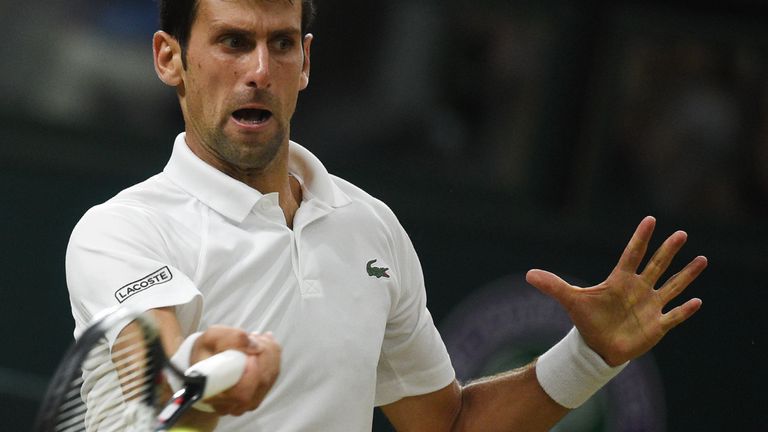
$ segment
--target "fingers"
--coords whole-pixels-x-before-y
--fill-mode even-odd
[[[569,294],[572,286],[554,274],[543,270],[533,269],[526,274],[526,281],[541,291],[564,305],[568,302]]]
[[[223,393],[209,402],[220,415],[233,415],[237,416],[256,409],[261,403],[274,384],[279,374],[280,368],[281,347],[270,334],[256,336],[263,350],[257,355],[248,355],[245,371],[239,382],[232,388]]]
[[[259,362],[256,356],[249,355],[246,360],[246,365],[242,376],[240,380],[236,385],[224,392],[211,398],[205,400],[205,402],[212,406],[218,415],[240,415],[257,407],[260,400],[254,402],[257,384],[260,381],[259,376]]]
[[[647,250],[648,244],[655,228],[656,220],[651,216],[647,216],[641,222],[636,229],[620,258],[616,268],[618,270],[632,273],[636,273],[639,266]]]
[[[661,322],[663,328],[665,332],[669,331],[689,318],[700,309],[702,302],[699,298],[694,298],[662,315]]]
[[[671,278],[657,291],[664,305],[675,298],[681,293],[701,274],[708,264],[706,257],[700,256],[693,260],[682,270]],[[702,304],[701,300],[697,298],[693,298],[682,305],[674,308],[661,316],[661,325],[665,332],[670,330],[685,321],[698,311]]]
[[[242,376],[236,385],[221,394],[206,400],[215,410],[218,415],[241,415],[258,407],[274,384],[279,374],[280,368],[281,348],[271,333],[260,334],[256,333],[249,333],[240,329],[222,326],[211,326],[197,340],[191,356],[192,364],[219,352],[229,349],[237,349],[247,354],[246,366]]]
[[[682,270],[673,276],[657,291],[661,298],[663,304],[666,304],[675,298],[693,282],[703,271],[707,267],[708,263],[707,259],[700,255],[693,260]]]
[[[258,354],[262,349],[259,340],[254,333],[250,334],[241,329],[225,326],[215,325],[208,328],[200,337],[196,342],[191,358],[191,362],[195,363],[217,353],[222,352],[228,349],[236,349],[248,354]]]
[[[678,231],[669,236],[665,241],[653,255],[647,264],[641,275],[651,286],[654,286],[662,275],[667,269],[675,256],[680,250],[687,240],[687,234],[682,231]]]

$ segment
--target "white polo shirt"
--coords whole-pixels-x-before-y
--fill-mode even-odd
[[[389,208],[352,184],[331,175],[309,151],[291,141],[289,170],[302,184],[303,200],[294,218],[293,231],[287,227],[275,193],[264,195],[206,164],[189,151],[182,133],[176,140],[170,160],[162,173],[123,191],[110,200],[89,210],[75,227],[67,251],[66,270],[77,337],[95,314],[119,304],[144,310],[174,305],[185,335],[217,323],[253,331],[272,331],[283,347],[281,375],[266,399],[254,413],[221,419],[220,431],[371,431],[373,406],[441,389],[454,380],[454,372],[443,343],[428,312],[420,263],[408,237]]]

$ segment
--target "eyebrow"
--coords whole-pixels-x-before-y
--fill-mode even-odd
[[[248,35],[253,35],[255,32],[245,27],[234,24],[222,22],[215,22],[210,25],[211,32],[217,34],[234,33]],[[279,28],[269,31],[270,37],[278,35],[289,36],[300,36],[301,32],[300,28],[292,26],[286,26],[288,27]]]

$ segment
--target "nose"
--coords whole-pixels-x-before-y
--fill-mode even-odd
[[[247,85],[252,88],[261,89],[269,88],[271,85],[270,62],[270,56],[269,49],[265,46],[259,44],[251,53],[248,60],[247,71]]]

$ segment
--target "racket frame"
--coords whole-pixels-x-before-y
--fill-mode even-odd
[[[157,408],[158,416],[153,430],[157,432],[166,430],[173,426],[189,408],[200,400],[206,387],[207,377],[198,373],[186,374],[170,362],[163,349],[156,324],[148,312],[138,312],[120,308],[94,321],[66,352],[47,389],[39,410],[33,430],[37,432],[54,432],[59,419],[59,408],[66,402],[72,381],[82,375],[82,367],[92,349],[107,338],[108,333],[119,326],[123,328],[132,322],[137,323],[141,328],[142,335],[147,343],[148,351],[152,366],[146,371],[152,391],[148,391],[142,402],[148,406]],[[165,376],[163,372],[172,374],[181,379],[184,384],[163,407],[159,405],[160,391]]]

